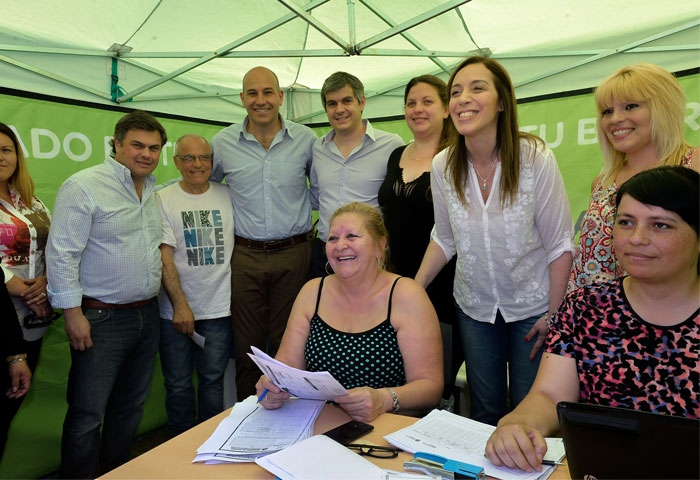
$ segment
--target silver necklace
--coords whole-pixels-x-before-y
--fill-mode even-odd
[[[487,184],[487,179],[490,178],[490,177],[494,170],[497,162],[494,159],[491,169],[488,174],[486,178],[482,177],[479,173],[476,167],[472,161],[472,166],[475,172],[479,178],[482,182],[482,184],[480,188],[484,191],[486,191],[489,187]]]

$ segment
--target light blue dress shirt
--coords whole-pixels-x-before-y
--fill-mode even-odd
[[[219,183],[225,178],[234,208],[234,229],[236,235],[252,240],[263,241],[282,239],[308,232],[311,228],[311,203],[307,180],[311,167],[312,147],[318,136],[309,128],[281,118],[282,128],[276,135],[267,151],[260,144],[251,133],[247,132],[248,118],[241,124],[235,124],[225,128],[215,135],[210,142],[214,156],[211,180]]]
[[[312,207],[319,210],[318,237],[326,242],[329,229],[328,221],[336,209],[348,203],[355,201],[378,207],[378,191],[386,175],[388,158],[393,150],[405,144],[400,136],[373,128],[368,120],[363,120],[366,130],[360,145],[354,149],[345,160],[333,140],[335,134],[333,130],[315,142],[313,150],[313,163],[310,178],[312,202]]]
[[[159,247],[161,242],[161,220],[154,193],[155,178],[152,174],[145,180],[141,199],[139,199],[129,169],[109,156],[104,163],[75,173],[60,188],[55,202],[53,218],[46,251],[49,301],[54,308],[71,308],[80,306],[83,295],[108,303],[129,303],[156,297],[160,288],[162,267]]]

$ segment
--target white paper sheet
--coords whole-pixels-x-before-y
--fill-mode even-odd
[[[205,343],[206,341],[205,337],[195,331],[190,337],[193,342],[201,348],[203,349],[205,347]]]
[[[334,478],[341,478],[345,480],[383,480],[387,477],[385,471],[351,450],[324,435],[317,435],[309,438],[278,452],[256,459],[256,463],[283,480],[301,479],[306,480],[326,480]]]
[[[323,400],[332,400],[337,396],[348,394],[346,389],[328,372],[310,372],[294,368],[277,361],[252,345],[253,354],[248,354],[272,383],[296,397],[308,399]]]
[[[555,466],[544,467],[542,472],[527,473],[519,470],[493,466],[484,454],[487,441],[495,427],[460,416],[453,413],[441,410],[433,410],[428,415],[412,425],[384,437],[391,444],[403,450],[413,453],[421,451],[483,467],[487,475],[504,480],[534,480],[553,471]],[[562,439],[549,439],[553,446],[553,453],[561,451],[561,455],[556,458],[544,457],[556,461],[561,461],[563,454],[563,443],[560,449],[555,447]]]

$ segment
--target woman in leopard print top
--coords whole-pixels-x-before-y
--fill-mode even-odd
[[[569,294],[552,320],[547,350],[530,393],[513,412],[502,419],[487,445],[486,452],[492,463],[530,471],[540,469],[546,446],[543,437],[554,434],[559,428],[555,407],[559,401],[578,401],[700,419],[700,364],[700,307],[699,220],[700,174],[683,166],[664,166],[638,173],[619,188],[616,200],[617,214],[613,229],[614,244],[619,261],[628,275],[602,284],[584,287]]]

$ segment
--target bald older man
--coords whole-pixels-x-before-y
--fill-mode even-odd
[[[245,74],[240,98],[248,113],[242,124],[234,124],[220,131],[210,142],[215,156],[211,180],[219,182],[225,179],[231,195],[235,218],[235,247],[232,260],[232,317],[235,349],[237,394],[240,401],[255,392],[255,384],[261,373],[247,355],[253,345],[274,356],[279,346],[296,295],[308,279],[310,262],[311,201],[307,181],[310,172],[313,144],[317,137],[310,128],[283,119],[278,112],[284,97],[277,76],[267,68],[255,67]]]
[[[174,148],[174,162],[182,177],[179,182],[165,187],[156,194],[162,221],[162,238],[160,247],[162,262],[162,289],[159,296],[161,322],[160,347],[161,364],[165,382],[169,433],[174,436],[221,412],[224,407],[224,376],[231,350],[232,335],[230,303],[231,295],[230,264],[233,248],[234,214],[227,187],[209,181],[212,167],[212,153],[208,142],[200,136],[189,134],[178,139]],[[195,333],[205,338],[204,345],[200,348],[192,339]],[[196,396],[192,379],[195,369],[198,377]]]

